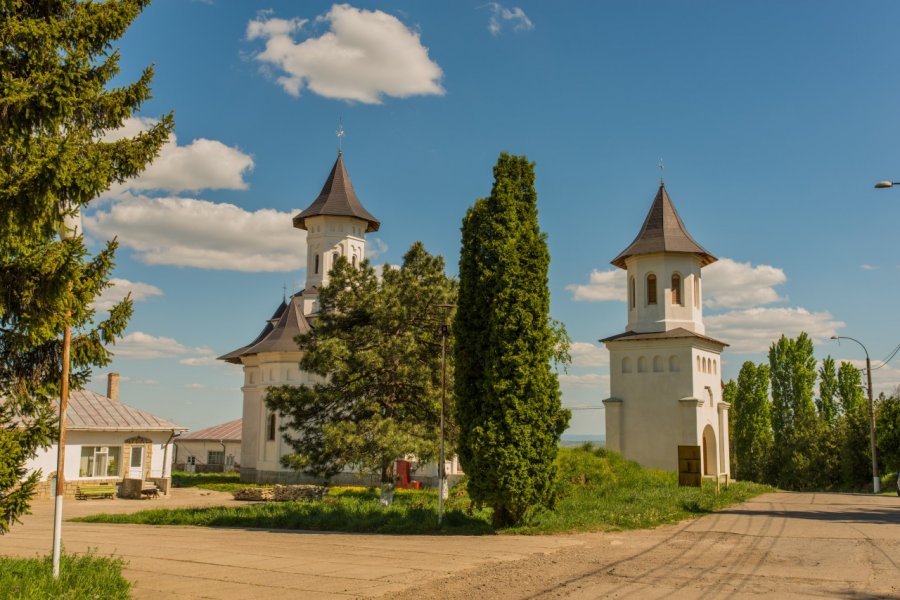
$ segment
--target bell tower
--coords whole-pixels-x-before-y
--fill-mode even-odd
[[[365,209],[357,197],[343,161],[342,153],[340,150],[332,169],[319,195],[309,207],[293,218],[293,227],[307,231],[307,254],[306,283],[303,295],[304,300],[303,313],[309,315],[318,311],[318,290],[328,284],[328,274],[338,257],[344,256],[352,265],[358,265],[365,257],[366,233],[378,231],[381,223]]]

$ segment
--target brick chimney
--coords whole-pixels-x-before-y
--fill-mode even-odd
[[[109,372],[108,376],[107,397],[114,401],[119,401],[119,373],[115,372]]]

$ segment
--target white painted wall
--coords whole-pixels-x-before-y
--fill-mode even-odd
[[[702,287],[699,259],[694,254],[680,253],[655,253],[651,254],[633,256],[626,259],[628,290],[633,278],[635,285],[635,303],[633,308],[629,298],[627,308],[628,320],[625,330],[641,333],[666,331],[680,327],[701,334],[705,334],[705,327],[702,320]],[[654,306],[647,303],[647,277],[650,273],[657,276],[657,302]],[[673,303],[671,279],[676,272],[682,277],[682,301],[680,305]],[[695,278],[699,294],[695,295]]]

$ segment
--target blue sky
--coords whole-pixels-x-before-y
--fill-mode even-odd
[[[625,328],[624,277],[608,263],[633,240],[656,192],[662,157],[667,188],[690,233],[721,261],[704,270],[706,332],[732,345],[722,357],[726,380],[748,359],[762,361],[771,340],[805,330],[815,339],[817,356],[858,361],[864,356],[855,344],[828,341],[829,335],[849,335],[865,343],[877,366],[900,342],[900,253],[897,248],[900,189],[874,190],[874,181],[900,177],[900,57],[895,24],[900,22],[897,2],[542,2],[492,3],[358,2],[354,4],[156,0],[121,39],[122,72],[116,84],[134,80],[146,65],[155,64],[154,96],[121,136],[174,109],[177,138],[144,176],[97,199],[84,215],[88,239],[121,241],[111,299],[130,289],[137,300],[127,338],[118,345],[114,365],[97,373],[92,388],[103,392],[106,371],[122,373],[122,401],[196,429],[241,416],[240,368],[213,359],[252,340],[281,299],[283,286],[302,288],[306,237],[289,220],[316,197],[335,159],[337,123],[343,122],[345,161],[358,195],[383,226],[369,238],[375,261],[396,263],[415,239],[457,269],[461,218],[475,199],[490,194],[493,164],[501,151],[527,155],[536,165],[541,225],[549,237],[552,316],[565,322],[574,341],[574,365],[561,378],[565,404],[576,408],[570,433],[603,434],[601,400],[608,395],[608,353],[596,342]],[[874,371],[876,391],[900,385],[900,360]]]

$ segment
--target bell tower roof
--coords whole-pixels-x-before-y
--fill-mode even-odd
[[[666,191],[665,186],[661,183],[657,194],[652,204],[642,227],[635,240],[610,263],[615,266],[626,269],[626,259],[631,256],[661,252],[685,253],[698,255],[701,267],[714,263],[717,259],[696,242],[688,232]]]
[[[319,195],[310,206],[293,218],[293,224],[295,228],[306,229],[306,219],[310,217],[325,215],[354,217],[367,222],[366,232],[378,231],[381,223],[364,208],[356,195],[342,158],[342,154],[339,150],[338,156],[330,173]]]

